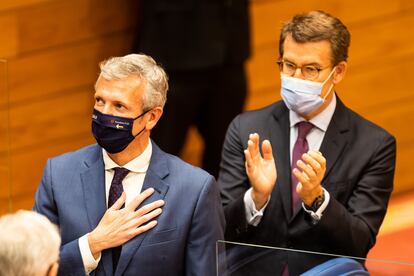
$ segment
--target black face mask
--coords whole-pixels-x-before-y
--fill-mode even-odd
[[[94,109],[92,116],[92,132],[98,144],[103,148],[109,153],[118,153],[122,151],[139,135],[145,130],[145,126],[135,137],[132,133],[133,124],[135,120],[145,115],[149,110],[146,111],[140,115],[135,118],[127,118],[115,116],[104,114]]]

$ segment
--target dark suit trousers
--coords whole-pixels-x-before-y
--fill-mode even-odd
[[[227,128],[232,119],[242,111],[246,95],[246,77],[243,63],[238,64],[231,64],[203,69],[183,71],[168,71],[170,88],[168,94],[167,101],[162,118],[158,123],[153,132],[152,137],[159,146],[165,151],[174,155],[178,155],[184,144],[187,132],[191,125],[195,125],[202,137],[205,145],[201,167],[217,178],[221,156],[221,151],[224,138]]]

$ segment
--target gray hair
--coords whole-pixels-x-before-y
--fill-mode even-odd
[[[326,40],[330,42],[331,48],[331,62],[333,66],[337,65],[340,61],[346,61],[348,57],[348,50],[350,43],[350,33],[344,24],[337,18],[323,11],[313,11],[306,13],[297,15],[283,25],[279,42],[279,51],[280,57],[283,57],[284,49],[284,42],[289,33],[297,43],[316,42]]]
[[[45,275],[52,264],[58,260],[59,256],[59,251],[61,240],[57,227],[53,224],[43,215],[30,211],[25,211],[21,210],[13,214],[4,215],[0,220],[0,275],[5,276],[36,276]]]
[[[134,75],[145,81],[146,85],[142,99],[143,106],[143,110],[146,111],[157,106],[164,107],[167,97],[168,83],[168,79],[167,75],[161,66],[156,63],[154,59],[149,56],[142,54],[130,54],[122,57],[112,57],[100,63],[100,67],[101,71],[100,76],[107,80],[118,80],[126,78],[132,75]]]

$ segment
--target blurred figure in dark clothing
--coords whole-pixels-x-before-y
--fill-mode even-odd
[[[205,146],[202,162],[202,167],[217,178],[222,146],[226,130],[231,120],[242,111],[246,95],[246,77],[244,65],[250,53],[250,40],[249,25],[248,0],[152,0],[141,2],[139,9],[139,28],[134,51],[151,55],[163,65],[170,78],[170,90],[168,102],[164,111],[165,113],[153,135],[154,140],[166,151],[178,155],[184,144],[187,132],[191,125],[195,125],[203,138]]]

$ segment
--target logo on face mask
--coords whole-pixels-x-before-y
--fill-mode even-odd
[[[104,114],[94,109],[92,116],[92,132],[98,144],[108,152],[111,153],[118,153],[122,151],[139,135],[145,130],[145,127],[135,135],[132,134],[132,130],[134,121],[143,116],[151,110],[148,110],[143,113],[135,118],[128,118]]]
[[[326,98],[330,93],[333,87],[332,83],[326,95],[322,99],[321,94],[324,85],[330,78],[335,70],[335,66],[325,81],[321,83],[292,77],[289,77],[282,74],[281,77],[281,95],[285,103],[289,109],[301,115],[306,115],[317,109],[325,102]]]

